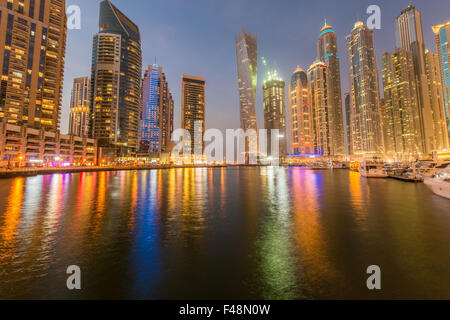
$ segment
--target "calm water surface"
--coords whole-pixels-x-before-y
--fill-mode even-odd
[[[29,298],[66,299],[70,298],[183,299],[239,299],[420,298],[450,298],[450,201],[433,195],[423,184],[411,184],[390,180],[367,180],[349,171],[310,171],[297,168],[225,168],[221,169],[178,169],[131,172],[108,172],[41,176],[0,181],[0,298]],[[366,287],[366,268],[374,263],[382,269],[382,291],[370,292]],[[75,292],[66,290],[66,270],[69,265],[79,265],[82,271],[82,290]]]

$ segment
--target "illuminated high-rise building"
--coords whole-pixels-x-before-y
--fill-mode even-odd
[[[345,126],[345,135],[346,155],[348,155],[349,156],[353,154],[353,147],[351,127],[351,114],[352,110],[351,103],[351,97],[350,93],[346,92],[344,96]]]
[[[348,55],[349,79],[351,94],[351,126],[353,150],[353,154],[359,156],[367,155],[380,156],[384,154],[383,135],[381,123],[381,117],[379,99],[379,95],[378,70],[374,46],[373,31],[368,28],[363,22],[359,21],[355,23],[350,35],[346,36],[346,43]]]
[[[0,69],[1,73],[0,88],[0,118],[11,124],[24,125],[34,128],[55,131],[59,130],[65,56],[67,28],[65,0],[35,0],[31,1],[17,0],[0,0]]]
[[[443,89],[443,93],[445,108],[447,123],[447,131],[450,138],[450,21],[444,24],[433,26],[432,28],[436,38],[437,53],[439,57],[440,72],[441,76],[441,81]]]
[[[341,79],[340,74],[340,58],[338,54],[338,49],[336,33],[333,28],[325,23],[319,35],[319,38],[317,42],[318,54],[319,59],[327,65],[328,69],[328,100],[330,121],[330,133],[332,137],[331,141],[332,145],[331,148],[333,156],[342,156],[346,154],[345,149],[344,128],[342,106]]]
[[[257,74],[258,68],[258,54],[257,35],[252,35],[243,31],[236,37],[236,53],[237,65],[238,83],[240,102],[240,126],[244,131],[251,130],[257,131],[258,129],[256,111]],[[257,143],[257,141],[252,141],[246,140],[246,144],[245,148],[247,162],[249,158],[248,152],[252,148],[249,148],[249,143]]]
[[[327,65],[323,62],[317,59],[310,67],[307,72],[308,78],[310,101],[313,119],[314,145],[315,153],[325,156],[333,156],[333,138],[331,132],[331,108],[329,104],[329,74]]]
[[[174,105],[172,95],[168,87],[166,77],[161,67],[155,64],[147,67],[142,84],[142,107],[141,112],[140,135],[139,139],[140,145],[139,151],[143,153],[162,152],[169,151],[170,143],[173,131],[173,109]]]
[[[314,143],[313,120],[311,105],[309,99],[309,89],[307,75],[302,68],[297,68],[292,76],[289,86],[289,125],[290,145],[289,152],[292,154],[314,154]]]
[[[419,99],[419,112],[421,140],[421,148],[423,153],[430,153],[436,150],[436,146],[434,132],[432,116],[432,108],[429,96],[429,92],[425,61],[425,46],[424,42],[421,15],[419,11],[414,6],[410,5],[400,12],[402,13],[396,18],[395,25],[396,49],[402,48],[412,52],[416,79],[417,91]]]
[[[435,150],[440,151],[449,148],[449,138],[446,114],[445,101],[445,96],[443,88],[440,68],[439,55],[427,50],[426,50],[425,54],[426,70],[428,82],[429,93],[432,109],[432,114],[435,142]]]
[[[90,95],[90,81],[89,77],[83,77],[79,78],[74,78],[73,85],[71,94],[70,113],[70,121],[69,132],[70,134],[82,137],[87,137],[89,133]]]
[[[182,95],[181,100],[181,121],[182,119],[181,127],[190,133],[191,141],[190,153],[192,154],[200,152],[202,153],[204,149],[204,143],[203,139],[206,127],[205,108],[205,79],[201,77],[188,75],[182,75],[182,82],[181,91]],[[202,150],[195,150],[195,137],[197,136],[201,138],[202,146]]]
[[[414,64],[412,52],[402,49],[398,49],[393,52],[383,54],[382,62],[383,64],[383,81],[384,93],[383,118],[385,150],[386,154],[398,160],[408,159],[408,157],[417,157],[421,152],[421,139],[418,94],[416,88]]]
[[[91,135],[98,140],[99,146],[116,150],[118,154],[122,156],[133,155],[137,149],[139,132],[142,61],[141,43],[139,28],[108,0],[100,2],[99,32],[94,36],[93,49],[91,86],[92,92],[91,115]]]
[[[267,149],[268,155],[276,156],[276,152],[275,147],[272,143],[274,139],[278,139],[278,147],[279,145],[278,155],[282,158],[286,156],[286,128],[285,93],[285,83],[278,75],[276,68],[275,68],[272,74],[271,72],[264,81],[263,88],[264,116],[265,128],[267,131]],[[279,130],[277,137],[273,136],[274,132],[273,130]]]

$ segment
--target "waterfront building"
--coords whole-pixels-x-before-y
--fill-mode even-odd
[[[139,153],[159,153],[169,151],[170,144],[173,131],[173,112],[174,104],[172,95],[169,89],[165,74],[160,66],[155,64],[149,66],[145,73],[142,84],[142,102],[140,128],[140,134],[139,138],[140,144]]]
[[[274,139],[278,139],[278,144],[279,148],[278,152],[278,156],[282,158],[286,157],[286,128],[285,93],[285,83],[279,76],[275,67],[273,73],[269,73],[264,81],[263,86],[264,119],[265,124],[265,128],[267,131],[267,155],[277,156],[277,153],[275,147],[272,143]],[[278,137],[273,137],[274,132],[271,131],[277,129],[279,130]]]
[[[19,0],[0,0],[0,59],[0,118],[11,124],[22,125],[55,132],[59,129],[62,92],[67,29],[66,24],[66,1],[62,0],[58,1],[40,0],[29,1]]]
[[[206,127],[205,108],[205,78],[183,74],[182,79],[181,92],[182,90],[181,105],[181,127],[190,133],[191,141],[190,146],[186,144],[185,148],[189,148],[191,155],[195,154],[203,153],[204,147],[204,143],[203,139]],[[195,139],[196,135],[201,142],[201,150],[194,150]],[[196,128],[196,122],[198,125]]]
[[[290,154],[314,154],[314,143],[313,120],[311,105],[309,99],[309,88],[307,75],[302,68],[297,68],[293,74],[289,86],[289,125],[290,145],[289,150]]]
[[[379,101],[379,90],[378,69],[374,46],[373,30],[370,30],[363,22],[359,21],[355,23],[350,35],[346,36],[346,43],[348,55],[349,80],[351,92],[351,129],[353,149],[353,154],[360,157],[365,155],[380,156],[384,154],[383,136],[381,122],[381,117]]]
[[[441,81],[443,89],[444,100],[447,123],[447,131],[450,138],[450,66],[450,46],[449,42],[450,36],[450,21],[444,24],[433,26],[432,28],[436,38],[437,53],[439,57],[439,62],[441,78]]]
[[[244,131],[253,130],[257,133],[258,129],[256,111],[257,74],[258,68],[258,54],[257,35],[252,35],[243,30],[236,38],[236,53],[237,65],[238,83],[240,102],[240,126]],[[249,153],[251,149],[248,144],[251,143],[257,143],[257,141],[246,140],[245,152],[247,162],[249,158]]]
[[[70,113],[70,117],[69,132],[70,134],[82,137],[87,137],[89,133],[90,107],[90,96],[91,92],[90,87],[90,81],[89,77],[82,77],[80,78],[74,78],[73,85],[71,94]]]
[[[0,167],[50,166],[57,167],[61,166],[84,165],[93,165],[97,164],[97,145],[95,140],[84,137],[62,134],[58,131],[46,131],[43,129],[37,129],[24,125],[20,126],[9,123],[4,119],[0,121]]]
[[[345,155],[345,148],[344,121],[342,109],[341,77],[340,74],[340,58],[338,52],[337,37],[333,28],[325,23],[319,34],[319,38],[317,42],[317,48],[319,60],[325,63],[328,68],[328,99],[330,123],[331,144],[332,156],[341,156]]]
[[[408,157],[417,157],[421,152],[421,140],[419,102],[416,83],[413,56],[412,52],[404,49],[398,49],[390,53],[385,52],[382,57],[384,98],[383,113],[383,123],[385,147],[386,154],[397,160],[408,159]]]
[[[428,82],[429,93],[432,109],[432,117],[434,126],[435,148],[437,152],[449,148],[449,138],[445,104],[445,96],[443,88],[438,54],[432,52],[427,49],[425,53],[426,71]]]
[[[349,92],[348,92],[344,95],[345,127],[345,137],[346,155],[349,156],[353,154],[353,145],[351,131],[351,100],[351,96]]]
[[[310,67],[307,72],[308,78],[310,101],[313,119],[314,145],[314,149],[316,154],[324,156],[334,156],[331,129],[331,108],[329,102],[329,74],[327,65],[323,62],[317,59]]]
[[[109,149],[123,157],[132,156],[137,149],[138,143],[141,97],[141,83],[142,63],[141,40],[139,28],[115,6],[109,0],[105,0],[100,3],[99,32],[95,35],[93,40],[91,90],[92,88],[91,115],[91,123],[90,128],[92,137],[98,140],[99,146]]]
[[[432,114],[432,108],[429,94],[428,81],[426,72],[425,57],[425,47],[423,35],[422,23],[420,11],[410,4],[408,7],[401,11],[401,14],[396,18],[395,27],[396,49],[402,48],[412,52],[416,77],[417,92],[419,99],[419,112],[421,140],[420,139],[422,153],[429,154],[436,150],[436,146],[434,132]]]

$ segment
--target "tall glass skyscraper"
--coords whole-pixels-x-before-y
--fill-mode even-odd
[[[310,154],[314,153],[314,142],[313,119],[310,101],[307,75],[303,69],[297,68],[291,78],[291,81],[289,85],[289,120],[290,145],[289,152],[292,154]]]
[[[346,36],[346,43],[348,55],[349,79],[351,91],[351,129],[353,148],[353,154],[362,156],[365,155],[384,156],[384,152],[383,135],[381,123],[380,103],[378,70],[374,46],[373,31],[368,28],[363,22],[359,21],[355,23],[350,35]]]
[[[0,41],[0,118],[9,124],[24,125],[34,128],[55,131],[59,130],[61,105],[67,30],[66,1],[35,0],[31,1],[17,0],[0,0],[0,28],[1,32]]]
[[[236,37],[236,54],[237,64],[238,82],[240,102],[240,126],[244,131],[251,130],[258,130],[256,111],[257,72],[258,66],[258,56],[257,35],[252,35],[243,31]],[[257,141],[246,141],[246,159],[249,160],[248,153],[250,149],[248,143],[257,143]]]
[[[140,145],[139,151],[142,153],[156,153],[168,151],[169,145],[173,131],[173,102],[172,95],[169,90],[165,75],[160,66],[154,64],[146,70],[142,84],[143,89],[142,98],[142,104],[139,141]]]
[[[450,21],[446,23],[441,25],[437,25],[432,28],[436,38],[436,42],[437,52],[439,59],[442,86],[444,91],[444,99],[446,114],[448,134],[450,138],[450,41]]]
[[[94,36],[92,75],[92,91],[93,97],[91,105],[91,136],[97,139],[100,147],[109,147],[118,151],[119,155],[124,156],[133,155],[137,149],[139,129],[142,62],[141,41],[139,28],[108,0],[104,0],[100,4],[99,33]]]
[[[334,29],[325,23],[325,24],[321,30],[317,43],[318,55],[319,59],[327,65],[329,78],[328,85],[328,99],[330,122],[330,131],[331,155],[336,156],[341,156],[345,155],[344,125],[343,121],[342,100],[340,70],[340,58],[338,54],[337,38]]]
[[[421,151],[420,136],[419,100],[418,97],[412,52],[402,49],[398,49],[390,53],[384,53],[382,58],[383,68],[383,80],[384,94],[383,117],[385,149],[385,153],[398,160],[409,160],[412,156],[415,160]]]
[[[191,141],[190,147],[186,143],[185,148],[189,148],[191,155],[196,155],[198,156],[203,153],[204,147],[204,141],[203,139],[206,128],[206,112],[205,89],[206,83],[205,78],[189,75],[182,75],[182,82],[181,89],[182,93],[181,102],[181,127],[190,133]],[[196,136],[201,138],[201,144],[195,148],[195,138]]]
[[[286,123],[285,100],[285,82],[278,76],[276,68],[273,73],[270,73],[264,82],[263,87],[264,117],[265,125],[265,129],[268,130],[267,143],[267,149],[268,155],[276,156],[273,143],[273,139],[278,139],[279,148],[278,155],[282,158],[286,156]],[[279,136],[274,138],[272,130],[279,129]]]
[[[436,150],[436,146],[434,132],[432,114],[432,107],[429,95],[428,81],[426,73],[425,56],[425,46],[424,42],[421,16],[420,12],[414,6],[410,5],[400,12],[402,13],[396,18],[395,25],[396,49],[402,48],[412,52],[413,56],[414,67],[416,75],[416,82],[419,99],[419,112],[421,140],[421,149],[423,153],[430,153]]]
[[[74,78],[73,85],[71,94],[70,115],[70,126],[69,133],[78,136],[83,137],[87,137],[89,133],[89,120],[90,96],[91,92],[90,87],[90,81],[89,77],[82,77],[80,78]]]
[[[332,150],[331,120],[332,118],[330,105],[328,101],[329,91],[329,74],[327,65],[323,62],[318,60],[312,64],[308,70],[308,78],[310,99],[313,119],[314,145],[315,153],[324,156],[329,156],[333,155]]]

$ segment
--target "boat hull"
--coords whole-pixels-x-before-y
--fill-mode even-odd
[[[368,170],[360,169],[358,170],[362,176],[366,178],[388,178],[388,174],[383,170]]]
[[[431,190],[435,194],[444,198],[450,199],[450,183],[441,180],[433,179],[427,179],[426,178],[425,183]]]

